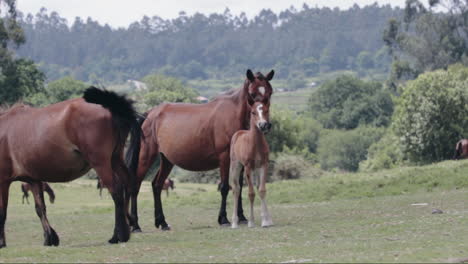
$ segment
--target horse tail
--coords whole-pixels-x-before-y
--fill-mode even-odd
[[[125,173],[127,177],[130,176],[130,179],[123,178],[120,172],[125,171],[130,173],[128,169],[121,159],[121,155],[124,149],[127,136],[130,132],[132,142],[138,139],[142,136],[141,128],[138,119],[139,114],[137,112],[134,108],[132,100],[128,99],[123,95],[119,95],[114,92],[97,88],[92,86],[85,90],[83,97],[86,102],[91,103],[98,104],[109,110],[112,115],[112,120],[115,132],[117,132],[115,146],[112,153],[111,162],[112,169],[116,172],[117,177],[115,180],[119,181],[123,184],[128,185],[130,182],[131,189],[133,189],[134,182],[133,177]]]
[[[141,146],[141,136],[139,137],[133,137],[128,146],[125,158],[126,158],[126,164],[127,166],[134,175],[136,175],[139,161],[139,157]],[[139,116],[137,120],[140,130],[144,121],[146,120],[148,113],[144,113],[144,114]]]
[[[48,193],[50,202],[53,203],[54,203],[55,199],[55,194],[53,190],[50,186],[50,185],[44,182],[44,191],[46,191]]]

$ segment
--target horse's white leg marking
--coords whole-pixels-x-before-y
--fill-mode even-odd
[[[261,211],[262,223],[262,227],[267,227],[273,225],[273,223],[269,212],[267,207],[266,200],[266,179],[268,167],[268,163],[265,163],[260,170],[260,185],[258,189],[260,198],[261,200]]]
[[[252,176],[252,172],[253,172],[250,167],[246,166],[245,167],[245,174],[248,184],[249,192],[248,194],[250,202],[250,214],[248,223],[248,227],[253,227],[255,226],[254,221],[254,206],[255,192],[253,187]]]
[[[240,193],[239,179],[241,170],[241,164],[237,161],[231,161],[229,179],[233,194],[233,208],[232,223],[231,227],[234,228],[238,228],[238,223],[239,221],[237,213],[238,207],[238,200]]]

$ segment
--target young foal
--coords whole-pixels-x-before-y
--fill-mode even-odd
[[[22,201],[23,205],[24,203],[25,198],[28,205],[29,204],[29,200],[28,199],[29,195],[28,192],[31,191],[34,193],[35,189],[33,187],[30,183],[24,183],[21,185],[21,189],[23,193]],[[43,188],[44,191],[48,193],[50,202],[53,203],[54,203],[55,198],[55,194],[53,190],[48,183],[44,182],[42,182]]]
[[[240,192],[239,179],[241,177],[242,168],[244,168],[244,175],[247,181],[249,190],[250,210],[250,215],[248,223],[249,228],[254,226],[254,215],[253,211],[255,194],[253,186],[252,175],[253,173],[261,201],[261,205],[262,227],[267,227],[273,224],[269,213],[267,207],[265,199],[266,195],[266,187],[265,187],[268,165],[269,147],[264,135],[270,128],[268,108],[262,102],[258,102],[252,105],[249,130],[241,130],[235,133],[232,138],[231,143],[230,155],[231,159],[230,168],[230,174],[229,178],[233,193],[233,197],[234,203],[232,221],[232,228],[237,228],[239,220],[237,215],[238,199]]]

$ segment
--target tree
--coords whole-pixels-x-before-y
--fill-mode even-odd
[[[400,72],[407,72],[415,76],[426,71],[430,71],[441,68],[445,69],[450,65],[454,63],[467,61],[468,51],[467,47],[468,35],[468,2],[456,0],[429,0],[429,8],[427,8],[418,0],[407,0],[405,6],[404,15],[402,20],[391,19],[388,23],[383,35],[383,40],[389,48],[394,60],[396,63],[392,70],[392,76],[391,80],[394,87],[400,76],[404,77],[408,75]],[[393,71],[399,71],[401,74],[393,73]]]
[[[393,103],[390,93],[384,89],[381,83],[375,82],[365,82],[353,76],[347,75],[343,75],[335,79],[328,81],[321,85],[316,91],[312,93],[309,99],[309,108],[312,115],[317,120],[326,128],[333,128],[352,129],[362,124],[367,124],[377,126],[388,126],[393,110]]]
[[[54,81],[50,82],[47,86],[44,91],[37,93],[33,94],[26,99],[30,103],[37,106],[43,106],[63,101],[74,98],[81,97],[85,89],[89,87],[86,83],[72,78],[68,76],[61,79]]]
[[[16,2],[15,0],[6,0],[4,1],[0,1],[1,4],[8,8],[8,12],[0,17],[0,86],[2,87],[0,91],[0,103],[12,103],[17,101],[21,98],[31,93],[37,92],[43,89],[44,76],[36,67],[32,61],[24,59],[15,59],[11,50],[10,51],[11,46],[18,47],[24,43],[25,39],[23,31],[17,21]]]
[[[407,83],[403,90],[402,94],[398,101],[393,118],[393,126],[395,133],[400,139],[400,143],[404,152],[412,162],[432,162],[450,158],[453,153],[454,145],[460,138],[464,138],[468,136],[468,94],[466,90],[468,86],[468,68],[460,65],[455,65],[446,70],[439,70],[422,74],[416,79]]]
[[[195,103],[198,92],[190,87],[185,87],[181,81],[173,77],[168,77],[163,75],[157,74],[152,74],[144,77],[142,81],[147,85],[147,91],[143,95],[143,99],[145,103],[149,106],[154,106],[158,105],[163,102],[186,102]]]

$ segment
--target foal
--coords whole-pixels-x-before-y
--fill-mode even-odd
[[[268,211],[265,199],[266,195],[266,180],[268,165],[269,147],[264,135],[270,128],[268,106],[260,102],[257,102],[252,105],[250,116],[250,130],[240,130],[234,134],[231,141],[230,156],[231,160],[230,167],[230,183],[233,193],[234,203],[232,221],[232,228],[237,228],[239,220],[237,213],[238,203],[238,198],[240,194],[239,178],[241,177],[242,169],[244,169],[244,175],[247,181],[249,190],[250,210],[250,214],[248,224],[249,227],[254,227],[254,214],[253,210],[254,204],[255,192],[253,187],[252,174],[254,175],[257,188],[261,201],[261,207],[262,227],[267,227],[273,225],[271,217]]]

